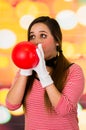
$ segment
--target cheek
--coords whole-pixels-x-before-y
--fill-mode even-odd
[[[54,44],[54,39],[53,41],[52,36],[50,39],[50,37],[45,41],[45,45],[46,44],[49,46],[53,44]]]
[[[50,50],[50,44],[43,43],[42,45],[44,53],[45,54],[47,54]]]
[[[43,46],[43,47],[45,50],[51,47],[53,43],[54,44],[53,40],[51,39],[53,38],[48,38],[48,39],[44,41]]]
[[[45,43],[43,44],[42,45],[43,49],[45,57],[45,58],[49,58],[50,57],[54,54],[55,50],[55,48],[54,44],[50,42],[49,44],[49,41],[46,45]]]
[[[56,46],[53,40],[51,39],[53,38],[50,39],[46,41],[42,44],[44,52],[49,51],[51,51],[55,49],[56,47],[54,46]]]

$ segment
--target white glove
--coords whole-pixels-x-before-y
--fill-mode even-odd
[[[20,69],[20,75],[28,76],[32,75],[32,69]]]
[[[37,72],[39,78],[43,88],[44,88],[53,83],[53,81],[50,75],[49,76],[49,72],[47,71],[45,62],[44,57],[44,53],[42,47],[42,45],[40,44],[38,44],[38,48],[36,50],[37,53],[39,58],[39,62],[37,66],[32,69]]]

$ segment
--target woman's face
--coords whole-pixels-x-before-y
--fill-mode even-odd
[[[56,56],[57,52],[56,51],[56,44],[58,45],[58,43],[56,43],[51,33],[49,29],[45,24],[41,23],[37,23],[33,25],[30,31],[30,41],[37,45],[40,44],[42,44],[42,46],[44,53],[45,59],[51,59],[51,58]]]

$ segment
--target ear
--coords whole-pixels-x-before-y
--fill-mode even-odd
[[[57,52],[58,51],[59,45],[57,42],[56,47]]]

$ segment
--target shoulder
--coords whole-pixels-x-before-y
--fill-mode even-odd
[[[67,85],[70,86],[72,85],[72,89],[74,87],[75,89],[75,86],[77,90],[77,88],[81,91],[83,91],[85,83],[85,77],[82,69],[81,66],[75,63],[73,64],[69,67],[69,68],[67,80]]]
[[[73,64],[69,67],[69,75],[74,74],[76,76],[80,76],[84,78],[84,74],[81,66],[75,63]]]
[[[77,70],[83,71],[80,65],[79,65],[75,63],[73,63],[69,68],[70,71]]]

